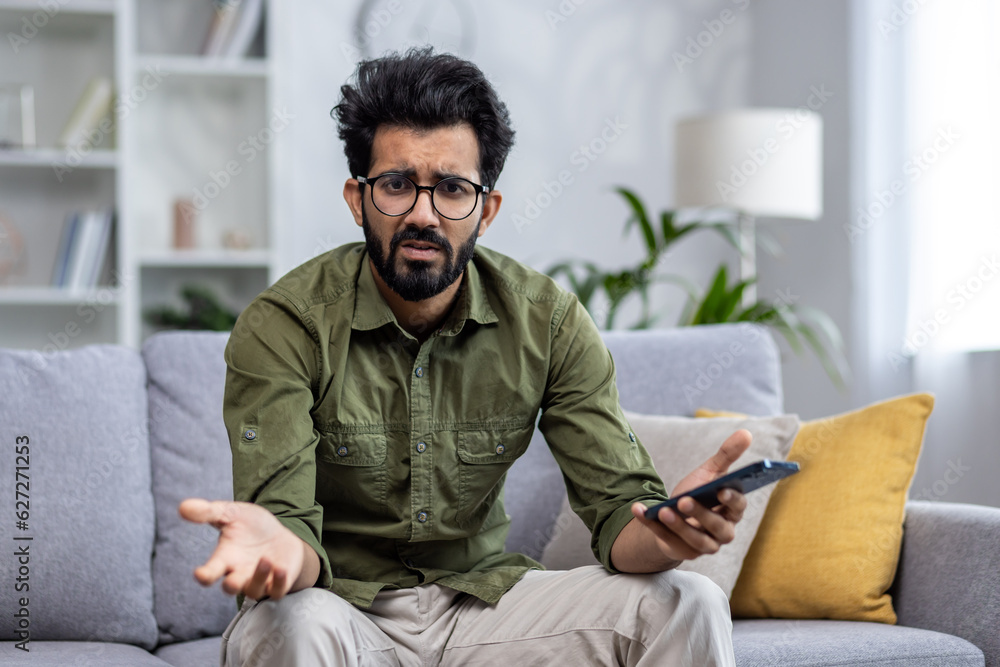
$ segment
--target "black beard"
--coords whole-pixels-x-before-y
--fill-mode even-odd
[[[406,301],[418,302],[440,294],[459,279],[474,254],[475,245],[481,223],[481,218],[472,234],[460,247],[457,256],[446,238],[427,228],[421,229],[406,227],[395,234],[390,241],[388,259],[383,251],[383,242],[370,225],[366,212],[362,208],[362,223],[368,254],[379,276],[397,294]],[[443,269],[435,273],[430,262],[419,260],[404,260],[407,271],[399,272],[397,251],[400,243],[408,240],[436,244],[444,254],[445,264]]]

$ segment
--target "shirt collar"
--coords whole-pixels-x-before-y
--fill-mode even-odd
[[[491,307],[487,293],[474,258],[466,267],[456,306],[445,320],[441,329],[442,335],[455,335],[461,331],[466,321],[470,319],[481,324],[495,323],[499,319]],[[356,330],[373,330],[390,323],[398,324],[394,314],[381,294],[373,276],[368,253],[364,252],[362,258],[357,284],[352,326]]]

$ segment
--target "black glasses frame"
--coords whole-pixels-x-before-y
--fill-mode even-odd
[[[488,194],[491,190],[483,185],[475,183],[468,179],[456,176],[442,179],[432,186],[424,186],[416,184],[412,179],[405,175],[397,172],[386,172],[373,178],[360,176],[354,176],[360,185],[370,185],[370,196],[373,205],[382,214],[391,217],[398,217],[409,214],[416,205],[421,190],[429,190],[432,206],[437,214],[449,220],[461,220],[470,216],[475,211],[480,194]],[[406,211],[396,214],[387,213],[378,207],[374,199],[374,185],[377,180],[389,176],[400,177],[409,181],[416,188],[413,203]],[[453,218],[442,213],[435,204],[434,197],[436,188],[442,183],[457,180],[467,182],[473,186],[476,196],[474,203],[468,214],[459,218]]]

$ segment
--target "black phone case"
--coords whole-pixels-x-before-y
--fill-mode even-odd
[[[800,467],[797,462],[774,461],[765,459],[732,472],[702,486],[674,497],[646,510],[645,515],[647,519],[655,519],[659,510],[664,507],[674,508],[679,499],[688,495],[704,506],[711,508],[719,504],[717,496],[718,492],[725,488],[731,488],[743,493],[747,493],[780,480],[799,471]]]

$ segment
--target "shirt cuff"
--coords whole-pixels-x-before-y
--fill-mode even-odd
[[[598,544],[598,551],[596,555],[601,563],[609,572],[617,574],[622,572],[613,566],[611,556],[612,548],[620,533],[633,518],[631,507],[634,502],[643,502],[648,508],[663,502],[667,498],[658,498],[656,499],[640,499],[628,502],[613,512],[603,525]]]
[[[313,586],[329,590],[333,582],[332,569],[326,551],[317,539],[314,533],[304,521],[298,518],[276,517],[280,523],[305,542],[316,552],[320,563],[320,572],[317,581]]]

